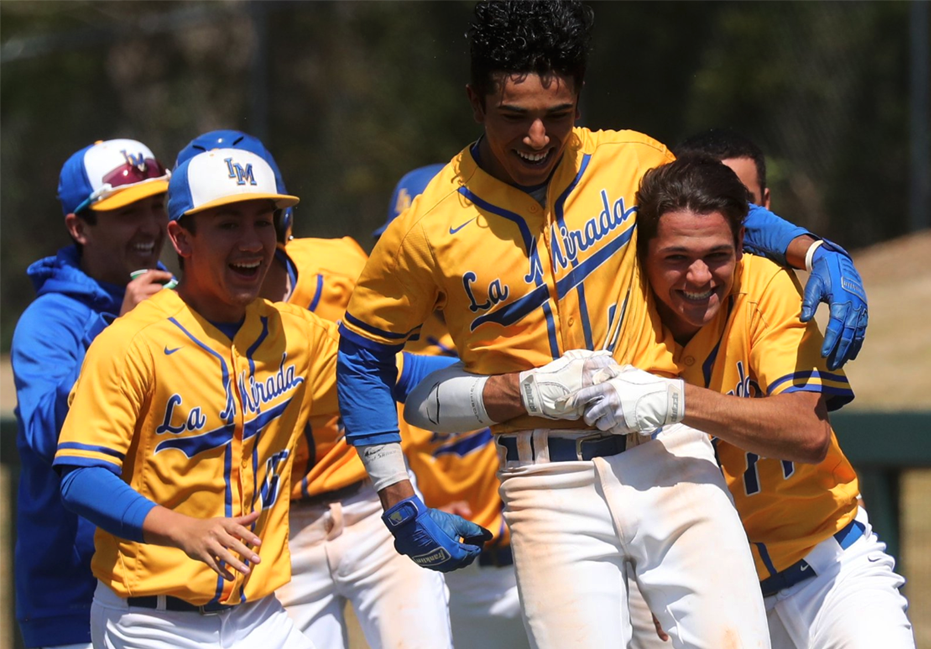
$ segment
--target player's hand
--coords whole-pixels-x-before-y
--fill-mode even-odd
[[[247,515],[233,518],[217,518],[205,519],[189,518],[183,527],[175,532],[176,545],[192,558],[203,562],[225,579],[233,581],[234,577],[229,567],[244,575],[248,575],[251,570],[246,561],[253,564],[260,563],[261,559],[249,546],[256,547],[261,545],[261,539],[248,528],[260,517],[261,511],[256,511]]]
[[[619,367],[608,351],[571,350],[547,365],[520,373],[519,380],[522,403],[528,414],[551,419],[576,420],[582,415],[581,407],[568,407],[568,397],[579,390],[594,384],[593,377],[596,373],[606,370],[610,371]]]
[[[569,405],[583,408],[585,422],[590,426],[616,434],[640,433],[649,434],[662,426],[680,422],[683,418],[685,410],[684,383],[681,379],[668,379],[656,376],[625,364],[614,377],[609,373],[595,376],[596,385],[580,390],[569,399]]]
[[[131,310],[138,304],[159,291],[168,283],[172,281],[174,276],[169,272],[156,269],[152,269],[145,272],[131,280],[127,285],[122,305],[120,311],[120,315],[123,315]]]
[[[848,361],[856,358],[862,346],[868,322],[867,300],[862,280],[847,252],[839,246],[827,240],[823,240],[820,246],[815,250],[811,260],[810,277],[805,287],[800,320],[807,323],[814,315],[818,302],[826,302],[829,306],[830,318],[826,330],[821,353],[827,360],[827,367],[832,370],[840,368]]]
[[[665,632],[662,627],[661,623],[655,615],[651,613],[654,626],[657,636],[661,641],[665,642],[669,641],[669,636]]]
[[[385,511],[382,517],[395,539],[395,547],[398,552],[409,557],[422,567],[443,572],[448,572],[471,564],[482,550],[484,543],[492,538],[491,532],[458,516],[427,507],[415,494],[399,502]]]

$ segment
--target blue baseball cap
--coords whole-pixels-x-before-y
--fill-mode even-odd
[[[394,189],[389,205],[387,222],[373,232],[373,237],[377,239],[383,234],[389,224],[411,205],[414,198],[422,193],[431,180],[447,165],[444,164],[433,164],[412,170],[403,176]]]
[[[237,130],[221,129],[202,134],[190,141],[178,154],[175,164],[175,168],[198,154],[215,149],[226,148],[231,148],[249,151],[263,158],[270,166],[274,174],[278,192],[282,194],[288,193],[278,166],[273,156],[259,139],[249,134]],[[293,208],[286,208],[276,219],[275,227],[280,241],[285,241],[290,239],[293,226]]]
[[[58,188],[58,196],[65,216],[88,209],[96,211],[117,209],[147,197],[167,192],[170,174],[143,143],[128,139],[114,139],[105,141],[98,141],[78,151],[68,158],[61,170]]]
[[[273,170],[263,157],[244,149],[223,148],[200,153],[181,163],[173,172],[168,188],[168,218],[173,221],[187,214],[192,214],[223,205],[255,199],[271,199],[278,210],[292,207],[300,201],[297,197],[280,193]]]

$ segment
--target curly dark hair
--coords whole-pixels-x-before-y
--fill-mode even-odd
[[[543,77],[556,74],[573,78],[577,94],[582,87],[590,47],[594,13],[592,9],[577,0],[488,0],[476,3],[473,21],[466,36],[470,44],[471,60],[471,87],[483,100],[494,88],[496,73],[523,74],[535,73]]]
[[[687,210],[702,215],[718,212],[722,214],[730,226],[737,249],[741,250],[740,230],[748,213],[748,192],[734,171],[710,155],[699,152],[685,154],[673,162],[649,170],[641,180],[637,196],[638,255],[642,262],[646,257],[649,241],[656,237],[660,218],[666,213]]]

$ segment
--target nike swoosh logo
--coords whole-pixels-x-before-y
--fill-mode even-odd
[[[455,228],[450,227],[449,230],[449,235],[453,235],[463,228],[465,227],[475,219],[473,218],[474,219],[470,219],[461,225]]]
[[[165,345],[164,351],[165,355],[170,355],[182,349],[182,347],[174,348],[175,349],[170,349],[166,346]]]
[[[806,563],[799,567],[801,572],[808,570],[811,567]]]

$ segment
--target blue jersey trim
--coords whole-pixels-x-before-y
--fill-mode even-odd
[[[517,322],[534,310],[547,304],[549,297],[549,288],[545,285],[540,285],[524,296],[496,310],[478,317],[472,321],[469,329],[473,331],[486,322],[498,323],[502,326],[508,326]],[[549,331],[551,336],[553,332]]]
[[[53,465],[60,473],[66,471],[68,467],[98,467],[106,469],[118,476],[121,476],[121,467],[117,465],[101,459],[66,456],[54,460]]]
[[[156,445],[155,454],[170,449],[177,449],[190,458],[204,451],[219,448],[230,444],[235,430],[235,424],[231,423],[196,436],[177,439],[168,439],[160,442]]]
[[[636,225],[634,225],[607,244],[603,248],[581,263],[557,282],[557,295],[561,300],[571,290],[582,283],[592,273],[629,242],[635,229]]]
[[[121,461],[125,460],[125,454],[108,447],[85,444],[77,442],[63,442],[58,445],[58,449],[72,450],[76,450],[102,453],[110,456],[115,457]]]
[[[324,282],[324,278],[322,274],[318,274],[316,284],[316,291],[312,301],[308,308],[309,311],[314,312],[318,306],[322,295]]]
[[[233,386],[231,385],[229,372],[224,358],[204,343],[200,341],[173,317],[168,320],[179,328],[187,337],[202,349],[214,357],[219,361],[221,369],[221,380],[227,394],[227,403],[221,415],[228,423],[232,423],[236,410],[236,401],[232,397],[232,392]]]
[[[344,316],[347,322],[373,335],[402,341],[407,339],[413,333],[422,327],[422,325],[413,328],[406,333],[400,334],[389,332],[370,325],[360,320],[347,311]]]
[[[383,353],[388,354],[395,354],[403,350],[404,343],[396,344],[389,344],[383,343],[366,338],[349,329],[341,323],[338,327],[341,339],[345,339],[351,342],[357,346],[368,350],[374,353],[379,354]]]
[[[455,455],[461,457],[465,456],[472,452],[485,447],[492,441],[493,436],[489,428],[485,428],[477,433],[468,437],[456,436],[459,437],[454,443],[440,447],[431,454],[435,457],[441,457],[447,455]]]
[[[796,372],[779,378],[770,383],[766,394],[772,394],[778,387],[787,382],[794,382],[798,379],[804,379],[807,383],[807,380],[814,378],[824,381],[824,380],[847,384],[848,380],[845,376],[816,370]]]
[[[551,307],[548,300],[542,305],[542,307],[547,325],[548,339],[550,347],[550,351],[551,355],[554,360],[560,357],[559,345],[557,340],[555,323]]]
[[[248,348],[246,353],[248,360],[251,374],[255,375],[255,363],[253,357],[254,352],[255,352],[268,335],[268,317],[264,316],[260,316],[260,320],[262,324],[262,331],[254,343]]]
[[[764,543],[754,542],[753,545],[757,546],[762,562],[771,575],[772,576],[778,573],[772,561],[765,544]]]

